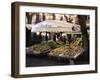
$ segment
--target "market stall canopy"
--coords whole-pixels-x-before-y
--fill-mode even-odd
[[[64,21],[50,20],[45,20],[47,21],[42,21],[42,22],[35,24],[37,25],[32,25],[31,33],[32,32],[80,32],[80,25],[69,23]]]

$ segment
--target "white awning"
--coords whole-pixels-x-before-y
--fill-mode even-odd
[[[80,25],[78,25],[70,23],[64,21],[50,20],[45,20],[47,21],[42,21],[42,22],[35,24],[37,25],[32,25],[31,33],[32,32],[80,32]],[[73,27],[74,29],[75,30],[72,29]]]

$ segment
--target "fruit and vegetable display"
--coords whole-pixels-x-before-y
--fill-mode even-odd
[[[35,54],[46,53],[50,51],[51,49],[47,44],[43,43],[39,44],[37,44],[33,46],[33,53]]]
[[[81,47],[70,48],[63,46],[60,47],[55,49],[51,51],[48,55],[57,57],[70,58],[77,58],[82,52],[83,54],[84,49]]]
[[[69,54],[69,48],[65,47],[66,46],[62,46],[58,48],[56,48],[52,50],[51,51],[49,54],[49,55],[54,56],[59,56],[61,54],[65,54],[65,55]]]
[[[74,41],[74,42],[70,44],[70,48],[68,45],[65,45],[67,44],[61,41],[57,41],[49,40],[45,42],[41,42],[43,43],[33,45],[33,54],[47,54],[49,56],[61,57],[66,58],[77,58],[80,54],[84,52],[84,48],[83,50],[82,46],[80,46],[81,39],[76,39],[76,41]]]
[[[81,54],[85,51],[84,50],[81,46],[76,46],[78,47],[75,47],[71,49],[71,53],[70,57],[72,58],[76,58]]]
[[[52,40],[47,41],[49,42],[41,42],[43,43],[33,45],[33,52],[34,54],[38,54],[43,53],[50,52],[50,50],[54,49],[61,46],[62,44],[63,46],[63,42],[56,42]]]

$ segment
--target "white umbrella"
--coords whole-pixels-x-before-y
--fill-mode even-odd
[[[37,25],[32,25],[31,33],[32,32],[80,32],[80,25],[78,25],[70,23],[64,21],[50,20],[45,20],[47,21],[42,21],[42,22],[35,24]],[[73,27],[74,29],[75,30],[72,29]]]

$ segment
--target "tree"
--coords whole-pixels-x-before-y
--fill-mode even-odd
[[[87,16],[83,15],[78,15],[79,23],[81,27],[81,30],[83,38],[82,41],[83,39],[83,47],[86,51],[87,50],[89,45],[88,34],[86,26],[86,22]]]
[[[43,21],[47,20],[46,19],[46,17],[44,13],[42,15]]]
[[[89,64],[89,41],[88,34],[86,26],[87,19],[86,21],[87,16],[83,15],[78,15],[79,23],[81,27],[82,36],[84,37],[82,37],[83,43],[83,47],[85,51],[84,51],[83,55],[80,55],[80,57],[78,57],[76,62],[78,63],[79,61],[79,64],[81,60],[81,63],[85,64],[83,63]]]
[[[31,30],[26,27],[26,47],[31,46]],[[32,24],[32,16],[35,14],[27,12],[26,15],[27,20],[27,24]]]
[[[56,18],[56,17],[54,13],[52,13],[53,19],[54,21]]]
[[[36,23],[37,23],[41,22],[39,13],[36,13]]]
[[[31,24],[32,22],[32,16],[35,14],[27,12],[26,14],[27,20],[28,22],[26,23]]]

